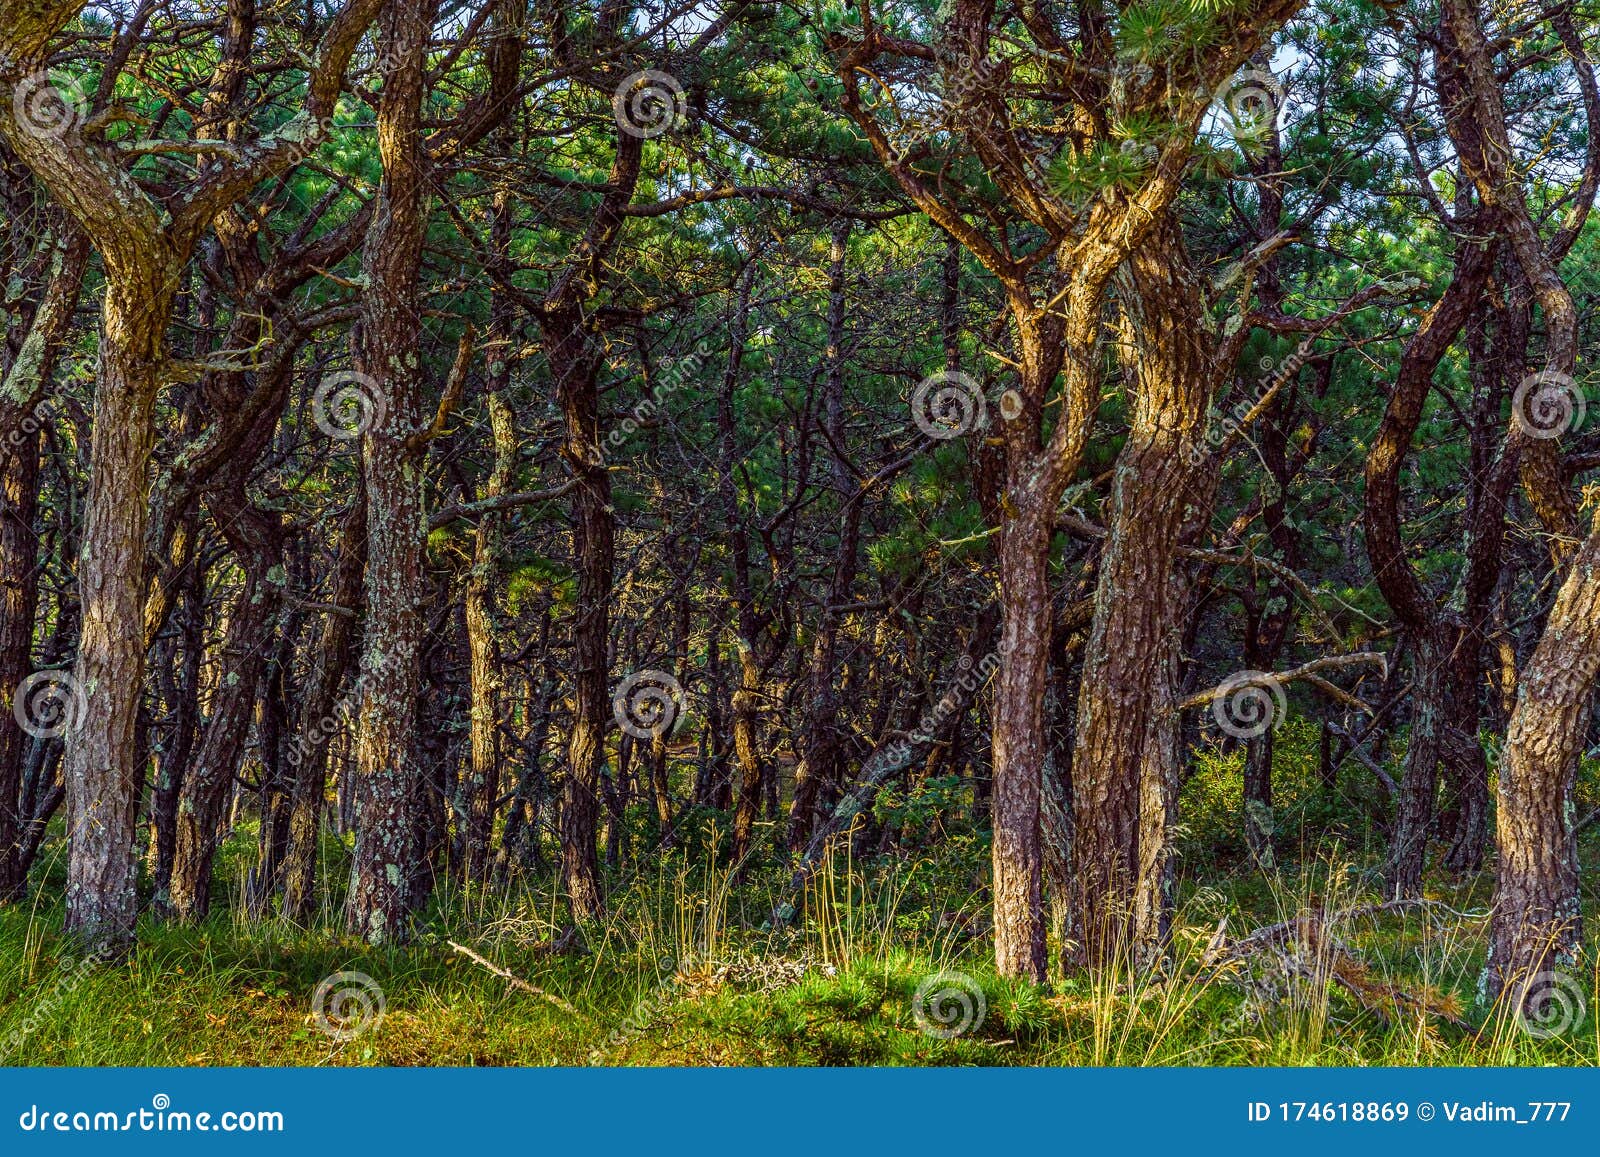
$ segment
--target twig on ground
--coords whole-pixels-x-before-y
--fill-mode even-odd
[[[448,939],[446,943],[454,950],[496,975],[504,979],[514,987],[548,1001],[564,1011],[576,1016],[582,1015],[568,1002],[520,978],[508,970],[493,963],[471,949]]]

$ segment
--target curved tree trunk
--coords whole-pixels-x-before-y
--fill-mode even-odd
[[[246,576],[230,611],[210,713],[194,765],[183,778],[177,810],[177,839],[166,903],[176,920],[191,923],[203,920],[210,911],[212,871],[216,852],[226,833],[223,811],[235,785],[255,710],[258,689],[268,656],[270,630],[280,606],[280,593],[270,574],[282,561],[283,532],[276,516],[265,514],[248,505],[240,474],[229,479],[240,484],[212,507],[240,556]]]
[[[1165,949],[1171,906],[1171,829],[1176,820],[1179,763],[1177,701],[1179,648],[1188,608],[1188,581],[1177,560],[1182,539],[1209,520],[1215,471],[1202,442],[1215,369],[1200,301],[1175,219],[1169,216],[1129,263],[1139,296],[1126,307],[1133,411],[1129,436],[1116,464],[1107,540],[1101,558],[1094,616],[1086,646],[1073,757],[1075,901],[1073,925],[1077,960],[1091,966],[1150,963]]]

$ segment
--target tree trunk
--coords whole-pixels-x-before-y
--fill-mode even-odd
[[[356,608],[363,589],[366,529],[364,494],[358,491],[341,526],[332,595],[334,605],[347,611],[330,613],[325,620],[300,705],[295,737],[286,759],[295,777],[291,795],[288,841],[283,864],[283,915],[293,922],[305,924],[315,902],[316,872],[331,734],[348,719],[349,709],[340,711],[335,700],[352,656],[352,644],[356,631]]]
[[[1595,677],[1600,668],[1600,526],[1598,522],[1573,560],[1534,654],[1524,669],[1498,778],[1497,838],[1499,873],[1491,919],[1486,989],[1491,997],[1509,989],[1523,1006],[1546,998],[1531,978],[1555,965],[1575,965],[1583,946],[1572,794],[1577,764],[1588,727]]]
[[[1051,511],[1038,504],[1022,508],[1001,526],[1000,571],[1004,614],[1000,650],[1003,658],[996,684],[993,709],[993,783],[990,805],[993,840],[994,930],[997,968],[1001,974],[1044,981],[1047,963],[1042,893],[1040,835],[1042,778],[1045,760],[1044,705],[1051,618],[1048,572]]]
[[[427,220],[421,107],[425,86],[425,57],[435,6],[434,0],[396,0],[380,16],[383,86],[376,130],[384,174],[363,252],[365,292],[358,366],[378,411],[363,433],[363,474],[367,504],[366,615],[360,674],[363,691],[356,744],[356,838],[346,910],[347,928],[374,943],[401,938],[415,902],[416,857],[413,803],[420,780],[417,740],[425,585],[423,554],[426,532],[421,454],[410,440],[422,429],[419,276]]]
[[[579,579],[573,626],[574,711],[569,738],[561,815],[562,876],[574,920],[591,920],[604,913],[596,846],[605,736],[613,714],[608,692],[611,597],[615,547],[610,475],[601,453],[596,379],[599,364],[584,332],[581,308],[573,306],[546,311],[540,318],[566,432],[561,452],[578,484],[573,491],[573,555]]]
[[[39,441],[37,431],[19,435],[11,453],[0,465],[0,686],[9,701],[11,694],[32,671],[32,646],[38,599],[38,540],[34,526],[39,494]],[[22,767],[29,739],[10,709],[0,715],[0,905],[22,896],[26,878],[21,865],[21,842],[28,817],[21,812]]]
[[[1130,434],[1116,464],[1107,539],[1102,552],[1092,625],[1086,646],[1073,759],[1076,959],[1092,967],[1150,964],[1164,952],[1169,928],[1172,875],[1171,827],[1175,824],[1180,758],[1176,707],[1180,640],[1188,608],[1188,579],[1176,560],[1181,541],[1209,522],[1215,471],[1202,441],[1214,370],[1200,300],[1175,219],[1169,216],[1130,262],[1137,293],[1125,317],[1132,410]]]
[[[275,514],[266,514],[253,508],[243,490],[244,478],[231,472],[225,496],[212,502],[212,513],[235,549],[246,575],[230,612],[210,714],[193,768],[184,776],[178,802],[175,853],[166,902],[175,918],[188,924],[203,920],[210,911],[212,870],[215,854],[226,833],[222,810],[235,784],[255,710],[257,691],[267,658],[271,627],[280,605],[280,593],[270,573],[282,563],[282,529]]]
[[[176,851],[179,797],[200,730],[199,703],[205,632],[205,568],[193,563],[198,520],[192,511],[181,522],[169,548],[174,565],[178,629],[169,649],[176,654],[163,658],[159,676],[170,719],[168,742],[159,752],[149,808],[152,905],[159,912],[165,911]]]
[[[839,780],[839,750],[841,739],[840,701],[836,689],[837,641],[857,569],[863,487],[857,482],[843,453],[846,446],[843,349],[846,303],[845,263],[850,225],[846,217],[835,225],[831,239],[830,258],[827,364],[823,421],[830,454],[832,487],[838,506],[839,527],[833,566],[812,645],[808,675],[810,693],[806,711],[804,735],[790,815],[788,846],[793,853],[805,849],[817,819],[815,812],[818,787],[831,791]]]
[[[467,801],[466,879],[486,885],[492,864],[491,843],[499,788],[500,658],[493,609],[497,578],[501,515],[492,512],[482,515],[475,537],[473,563],[466,590],[465,615],[470,675],[470,769],[463,793]],[[491,364],[491,383],[486,400],[493,435],[494,462],[483,496],[493,498],[510,486],[518,448],[512,415],[505,393],[509,380],[509,364],[499,349],[490,355],[498,360]]]
[[[105,299],[91,447],[91,477],[78,574],[83,623],[74,678],[88,708],[66,733],[65,777],[70,841],[66,926],[86,951],[116,957],[132,946],[137,912],[134,852],[137,787],[141,782],[137,728],[144,671],[145,538],[149,503],[148,466],[155,442],[153,407],[166,363],[164,332],[178,278],[172,269],[150,268],[142,285],[111,284]]]

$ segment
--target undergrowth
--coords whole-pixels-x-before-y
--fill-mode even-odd
[[[1179,902],[1163,966],[1054,973],[1045,987],[996,976],[987,942],[987,833],[956,821],[959,785],[939,780],[884,796],[871,821],[930,851],[911,858],[871,839],[844,840],[816,876],[794,921],[773,920],[788,875],[769,824],[766,851],[737,882],[726,866],[726,817],[694,816],[671,849],[640,856],[610,874],[608,919],[565,939],[560,897],[551,881],[531,879],[485,894],[442,881],[409,944],[375,948],[343,933],[332,896],[310,928],[247,917],[238,892],[254,833],[242,827],[223,862],[229,896],[206,923],[187,928],[142,921],[137,952],[118,964],[76,962],[59,928],[59,846],[30,899],[0,911],[0,1065],[1361,1065],[1593,1064],[1600,1060],[1600,979],[1592,960],[1559,978],[1562,1016],[1532,1025],[1477,1003],[1493,876],[1431,880],[1422,904],[1383,905],[1371,848],[1342,840],[1383,803],[1364,786],[1318,782],[1303,734],[1279,743],[1277,863],[1254,864],[1238,841],[1235,753],[1199,751],[1184,793]],[[372,984],[346,1005],[336,995],[314,1011],[319,986],[338,974],[363,974]],[[330,836],[325,875],[339,879],[344,845]]]

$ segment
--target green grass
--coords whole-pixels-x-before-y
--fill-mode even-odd
[[[1471,1006],[1483,949],[1485,880],[1432,889],[1441,907],[1357,918],[1337,930],[1380,995],[1369,1006],[1327,979],[1304,953],[1300,977],[1245,965],[1208,966],[1203,956],[1221,920],[1236,935],[1317,907],[1360,908],[1362,872],[1322,864],[1233,878],[1224,889],[1190,890],[1176,924],[1171,965],[1162,973],[1058,977],[1049,989],[996,977],[979,929],[950,938],[934,953],[926,936],[896,934],[917,923],[893,905],[908,892],[906,879],[836,866],[814,896],[804,926],[775,933],[738,914],[762,911],[768,895],[759,883],[736,889],[680,860],[666,860],[656,876],[616,898],[613,919],[588,935],[589,951],[551,955],[539,945],[549,931],[547,899],[531,892],[488,913],[448,896],[411,946],[376,950],[328,928],[295,929],[274,920],[254,925],[225,910],[200,928],[143,927],[138,953],[118,966],[74,966],[52,907],[0,910],[0,1042],[15,1045],[2,1063],[96,1065],[566,1065],[596,1063],[626,1065],[1591,1064],[1600,1054],[1592,1015],[1545,1040]],[[347,1041],[331,1039],[313,1022],[311,1001],[320,981],[336,972],[365,972],[384,993],[384,1019]],[[1453,995],[1469,1026],[1384,996]],[[467,945],[545,994],[527,991],[452,949],[449,940]],[[1592,970],[1580,979],[1588,1007],[1599,1004]],[[947,976],[919,1006],[918,989],[939,973]]]
[[[820,873],[795,924],[774,929],[769,918],[787,872],[769,824],[765,857],[737,887],[726,872],[727,820],[709,812],[679,829],[678,848],[611,875],[609,919],[585,930],[580,950],[551,953],[563,910],[553,882],[530,880],[488,897],[442,886],[408,946],[374,949],[338,929],[336,892],[311,928],[248,919],[238,899],[255,834],[244,828],[219,858],[218,911],[199,928],[142,923],[138,951],[123,964],[81,966],[60,934],[64,868],[57,839],[30,899],[0,912],[0,1064],[84,1065],[1373,1065],[1593,1064],[1600,1060],[1600,980],[1591,959],[1564,981],[1584,1009],[1556,1034],[1539,1035],[1477,1003],[1493,875],[1429,879],[1427,906],[1378,910],[1377,854],[1368,831],[1381,799],[1347,783],[1331,795],[1314,778],[1314,735],[1283,733],[1276,762],[1279,864],[1268,873],[1252,863],[1239,840],[1236,754],[1200,752],[1183,793],[1179,905],[1165,969],[1054,976],[1047,988],[997,977],[987,936],[987,834],[953,818],[972,814],[956,780],[886,794],[876,814],[922,855],[889,854],[858,862],[845,847]],[[349,1039],[331,1038],[313,1016],[314,995],[326,977],[362,972],[382,991],[386,1015]],[[1310,914],[1319,932],[1241,957],[1215,947]],[[329,838],[323,876],[336,886],[345,876],[347,848]],[[509,980],[455,950],[452,940],[515,976]],[[641,814],[631,845],[647,848],[653,822]],[[1594,834],[1582,847],[1585,866],[1600,858]],[[1585,908],[1592,922],[1596,905],[1585,871]],[[1594,795],[1592,768],[1580,788]]]

